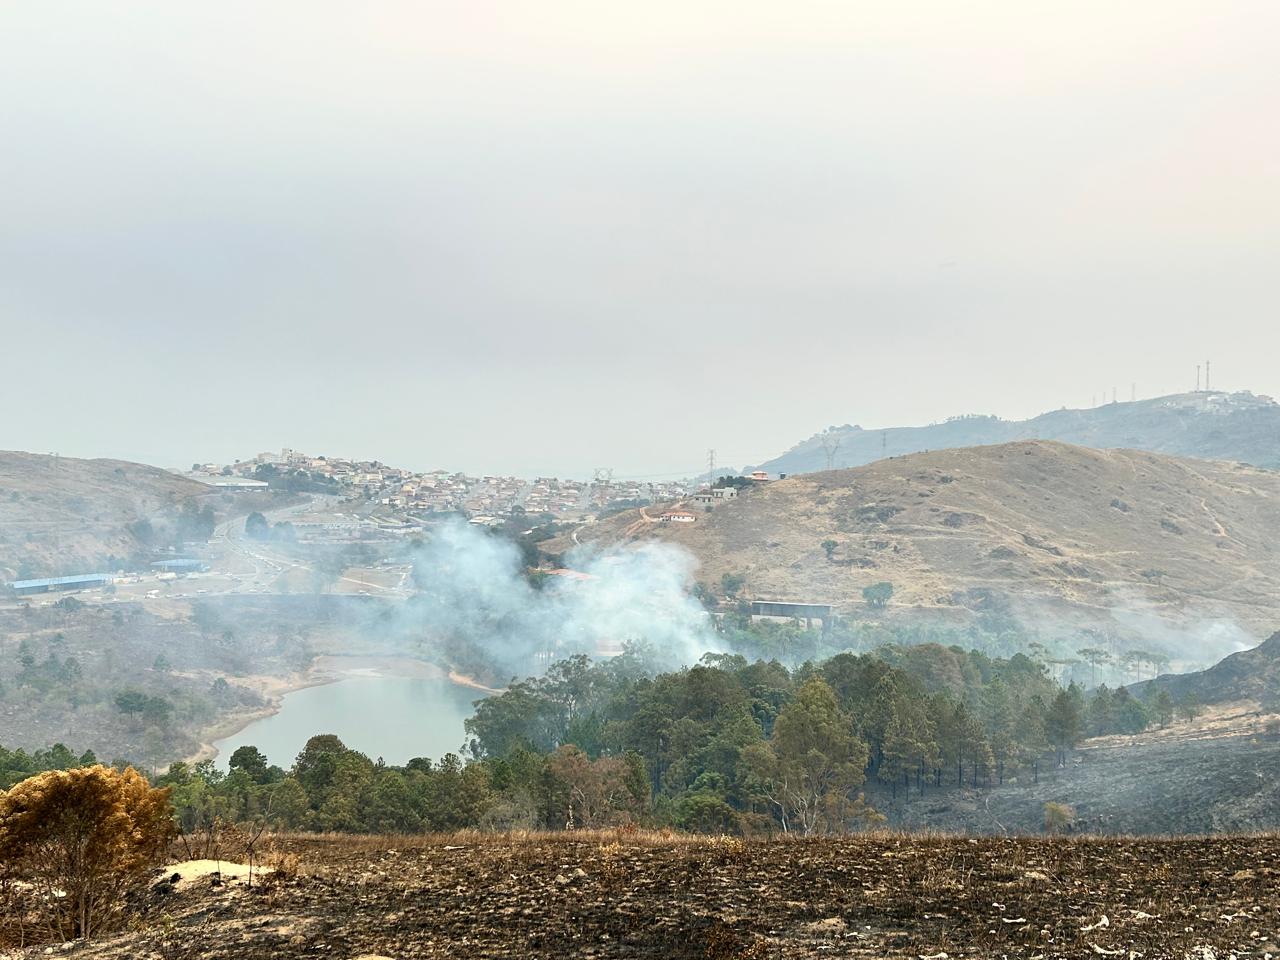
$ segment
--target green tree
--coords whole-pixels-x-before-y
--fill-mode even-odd
[[[243,745],[235,750],[229,758],[228,765],[231,770],[242,770],[254,783],[261,784],[266,782],[268,774],[268,764],[266,756],[253,745]]]
[[[1091,666],[1091,685],[1097,686],[1097,673],[1098,667],[1108,665],[1112,659],[1109,653],[1104,649],[1096,647],[1087,647],[1077,650],[1077,655]]]
[[[255,511],[249,514],[245,522],[245,534],[248,538],[258,540],[266,540],[270,538],[270,525],[263,514]]]
[[[1166,689],[1162,688],[1157,691],[1152,704],[1152,710],[1161,728],[1167,727],[1172,720],[1175,712],[1175,705],[1172,697]]]
[[[754,780],[756,791],[776,812],[784,832],[797,832],[803,835],[843,828],[854,818],[867,818],[871,812],[853,792],[863,783],[868,751],[866,744],[852,733],[852,719],[839,708],[834,692],[823,680],[814,678],[799,689],[795,700],[782,709],[775,723],[773,739],[749,746],[742,757]]]
[[[1188,722],[1193,721],[1202,713],[1202,706],[1199,698],[1193,691],[1187,691],[1177,701],[1177,713],[1179,717]]]
[[[887,581],[882,581],[865,587],[862,591],[863,598],[869,606],[879,609],[887,605],[894,592],[893,585]]]
[[[1072,683],[1068,689],[1060,691],[1051,704],[1046,716],[1045,731],[1051,745],[1056,749],[1058,766],[1065,765],[1066,752],[1075,747],[1081,736],[1083,724],[1079,694]]]
[[[309,810],[309,802],[306,791],[295,777],[286,776],[271,788],[268,804],[269,819],[276,827],[286,829],[296,829],[302,825]]]
[[[116,707],[120,712],[132,717],[142,714],[147,710],[150,698],[141,691],[131,689],[122,691],[115,696],[114,703]]]
[[[415,807],[413,794],[404,776],[399,771],[389,770],[377,775],[362,812],[363,829],[378,833],[412,833],[421,829],[422,819]]]
[[[1149,725],[1150,719],[1146,708],[1142,702],[1131,695],[1127,688],[1121,687],[1115,692],[1113,702],[1113,712],[1116,732],[1127,734],[1134,734],[1141,733]]]

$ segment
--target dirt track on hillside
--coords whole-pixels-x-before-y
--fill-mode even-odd
[[[270,879],[257,889],[196,883],[154,889],[137,923],[141,931],[62,955],[130,958],[453,957],[636,957],[723,960],[778,957],[1126,957],[1263,957],[1280,941],[1280,837],[1191,840],[928,838],[880,837],[784,842],[575,835],[571,837],[290,838],[281,843],[302,856],[302,876]]]

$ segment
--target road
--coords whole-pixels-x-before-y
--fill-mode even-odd
[[[225,551],[222,558],[211,558],[210,567],[225,567],[224,573],[237,574],[232,568],[237,559],[252,567],[252,573],[226,592],[268,592],[280,577],[292,569],[311,569],[308,565],[273,553],[265,544],[247,539],[245,532],[245,517],[227,520],[216,527],[209,543],[212,552]],[[262,515],[272,524],[282,522],[315,509],[323,501],[321,497],[313,495],[304,502],[266,512]]]

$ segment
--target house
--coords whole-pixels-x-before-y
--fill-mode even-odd
[[[719,487],[710,489],[710,496],[715,499],[720,500],[724,500],[735,499],[738,495],[738,488],[731,486]]]
[[[758,482],[766,482],[769,480],[769,476],[767,472],[762,470],[756,470],[751,473],[749,478],[753,481]]]
[[[661,522],[691,523],[696,521],[696,516],[691,511],[680,509],[664,512],[660,518]]]

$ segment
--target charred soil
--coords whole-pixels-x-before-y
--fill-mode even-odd
[[[56,950],[63,955],[121,958],[594,957],[712,958],[853,957],[1158,957],[1267,956],[1280,938],[1280,837],[1266,836],[1166,839],[1092,838],[978,838],[894,835],[796,840],[747,840],[611,833],[513,836],[375,837],[285,837],[276,842],[302,860],[298,876],[267,876],[252,888],[213,879],[173,884],[162,878],[139,906],[134,932],[106,941]]]

